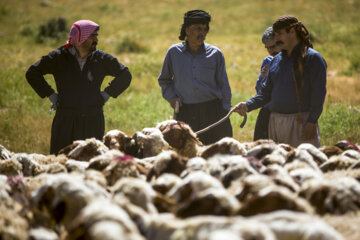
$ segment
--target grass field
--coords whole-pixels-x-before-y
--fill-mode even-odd
[[[94,0],[85,1],[73,0],[42,1],[38,0],[0,0],[0,144],[15,152],[29,152],[48,153],[52,116],[48,112],[50,104],[49,100],[39,98],[26,81],[25,74],[27,68],[42,56],[66,42],[68,30],[73,22],[80,19],[89,19],[101,24],[98,48],[106,51],[117,57],[132,72],[133,80],[129,89],[116,99],[110,99],[105,106],[106,130],[118,129],[130,135],[147,127],[153,127],[158,122],[171,118],[172,112],[167,102],[162,99],[157,80],[167,48],[177,42],[184,11],[192,9],[203,9],[211,13],[212,19],[208,36],[206,41],[219,47],[225,55],[227,70],[233,93],[232,104],[246,100],[256,92],[254,88],[262,59],[268,54],[261,43],[261,36],[264,29],[272,24],[277,17],[286,14],[291,14],[299,18],[310,31],[315,49],[323,55],[328,65],[327,97],[323,113],[319,121],[322,138],[322,144],[329,145],[343,139],[360,143],[360,13],[360,0],[305,0],[283,1],[279,0],[261,1],[225,0],[221,1],[209,0],[163,0],[159,1],[137,0],[112,0],[108,1]],[[39,26],[47,23],[51,18],[64,18],[67,22],[66,31],[57,38],[39,38]],[[244,130],[238,127],[243,118],[234,114],[231,118],[234,129],[234,137],[240,141],[250,141],[252,137],[257,111],[248,114],[248,122]],[[46,76],[47,81],[54,86],[52,76]],[[103,89],[111,79],[106,77]]]

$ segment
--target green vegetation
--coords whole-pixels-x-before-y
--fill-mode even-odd
[[[213,14],[209,33],[206,41],[219,47],[224,53],[230,82],[233,92],[232,104],[246,100],[255,93],[254,88],[262,59],[268,54],[261,43],[261,33],[280,15],[291,14],[299,18],[309,30],[315,47],[326,59],[328,66],[328,93],[323,113],[319,121],[323,144],[329,145],[343,139],[360,143],[360,65],[360,24],[360,0],[296,0],[292,1],[274,0],[270,1],[260,0],[247,1],[243,0],[200,0],[196,1],[184,0],[161,0],[157,1],[139,0],[113,0],[105,1],[95,0],[78,3],[64,0],[51,1],[33,0],[1,0],[0,5],[0,112],[0,143],[14,152],[29,152],[48,153],[52,116],[48,113],[50,105],[49,99],[40,99],[25,80],[25,73],[29,66],[52,50],[65,43],[69,29],[72,23],[80,19],[90,19],[100,24],[98,48],[111,53],[130,69],[133,75],[133,80],[129,89],[116,99],[110,99],[104,108],[106,119],[106,130],[118,129],[130,135],[147,127],[153,127],[158,122],[172,117],[172,112],[167,102],[162,99],[157,80],[166,51],[169,46],[177,42],[184,11],[192,9],[203,9]],[[238,127],[243,118],[235,114],[230,117],[234,128],[234,137],[240,141],[251,141],[257,110],[248,115],[248,122],[243,130]],[[62,25],[56,21],[61,18],[66,25],[65,31],[60,30]],[[53,76],[45,76],[50,84],[54,86]],[[55,30],[56,34],[46,35],[48,28]],[[106,78],[102,88],[112,79]],[[43,33],[40,28],[46,28]]]

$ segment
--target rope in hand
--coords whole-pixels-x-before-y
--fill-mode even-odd
[[[207,127],[203,129],[196,132],[195,131],[195,135],[196,133],[197,135],[205,132],[211,129],[225,121],[226,119],[230,117],[230,116],[234,111],[236,108],[236,106],[234,107],[228,112],[226,116],[223,117],[223,118]],[[247,120],[247,116],[245,113],[244,118],[241,124],[240,123],[240,128],[243,128],[245,125]]]

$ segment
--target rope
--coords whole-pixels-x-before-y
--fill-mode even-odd
[[[226,116],[223,117],[223,118],[207,127],[203,129],[196,132],[194,133],[198,135],[207,131],[211,129],[225,121],[226,119],[230,117],[230,116],[234,111],[236,108],[236,106],[234,107],[228,112]],[[243,128],[246,123],[247,119],[247,115],[245,113],[244,118],[241,124],[240,123],[240,128]]]

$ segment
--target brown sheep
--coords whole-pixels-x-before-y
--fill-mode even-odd
[[[196,134],[192,130],[186,123],[173,120],[168,120],[157,124],[156,128],[158,128],[162,133],[165,139],[168,143],[172,149],[181,155],[191,158],[197,156],[200,148],[203,144],[198,140]]]

